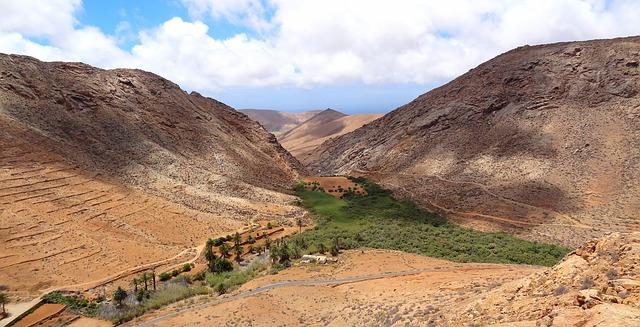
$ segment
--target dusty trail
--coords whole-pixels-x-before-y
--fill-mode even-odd
[[[469,267],[457,266],[447,269],[442,269],[441,267],[417,269],[398,271],[391,271],[374,274],[361,275],[335,279],[320,279],[298,280],[292,280],[272,283],[227,297],[223,298],[218,298],[213,301],[185,307],[179,310],[156,317],[147,321],[141,322],[137,324],[125,324],[125,326],[136,326],[140,327],[149,326],[153,326],[162,321],[179,315],[189,311],[202,309],[211,306],[246,298],[280,288],[306,286],[330,286],[334,287],[347,284],[380,279],[384,279],[414,275],[431,272],[451,272],[455,271],[503,269],[509,265],[493,264],[488,264]]]

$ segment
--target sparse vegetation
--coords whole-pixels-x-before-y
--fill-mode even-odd
[[[256,262],[251,264],[243,271],[231,271],[214,274],[212,273],[207,274],[206,278],[207,284],[219,294],[223,294],[245,283],[256,276],[268,267],[264,264]]]
[[[596,285],[592,277],[590,276],[586,276],[581,280],[580,290],[588,289]]]
[[[338,199],[326,193],[305,189],[298,192],[304,206],[314,213],[316,220],[316,227],[292,238],[304,237],[308,244],[317,244],[317,247],[305,247],[304,252],[319,252],[319,243],[332,244],[331,253],[336,255],[340,250],[367,247],[399,250],[462,262],[516,263],[551,266],[556,263],[571,250],[559,246],[528,241],[514,237],[504,233],[485,233],[458,226],[435,214],[424,211],[411,202],[397,200],[392,197],[390,192],[363,178],[350,178],[365,188],[367,195],[361,195],[350,193],[342,199]]]
[[[70,310],[74,312],[79,313],[86,316],[94,316],[97,314],[98,306],[98,302],[91,302],[79,296],[75,295],[66,295],[59,291],[55,291],[50,293],[46,294],[42,297],[44,303],[52,303],[63,304]]]

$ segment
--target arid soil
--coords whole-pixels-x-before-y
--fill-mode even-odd
[[[326,109],[280,137],[279,140],[283,147],[303,163],[309,163],[308,158],[314,150],[324,142],[330,139],[350,132],[382,116],[381,114],[369,114],[347,115],[331,109]]]
[[[314,110],[302,112],[287,112],[274,110],[258,109],[240,109],[239,111],[245,114],[262,125],[266,130],[278,137],[284,134],[322,111],[323,110]]]
[[[217,305],[197,307],[211,298],[196,299],[178,304],[147,316],[131,325],[159,317],[177,310],[186,308],[186,312],[157,321],[156,326],[234,325],[251,326],[291,326],[310,325],[347,326],[426,325],[454,305],[472,301],[478,294],[542,269],[528,266],[480,264],[462,264],[394,251],[375,250],[345,251],[338,264],[300,266],[285,270],[276,275],[269,275],[247,283],[237,292],[242,292],[278,282],[293,280],[313,280],[336,279],[421,269],[427,271],[399,277],[387,277],[359,282],[350,282],[329,286],[297,286],[277,288],[261,294]]]
[[[274,275],[268,275],[249,282],[237,291],[219,298],[203,297],[186,301],[146,316],[132,323],[147,326],[190,326],[208,324],[231,326],[296,326],[300,325],[323,326],[481,326],[489,325],[518,326],[640,326],[640,233],[628,234],[614,234],[588,242],[564,258],[562,262],[550,268],[515,265],[457,263],[394,251],[376,250],[348,251],[340,255],[338,264],[297,266]],[[301,286],[298,281],[315,281],[322,284]],[[331,280],[343,280],[337,283],[326,283]]]
[[[0,284],[8,286],[12,302],[33,298],[48,289],[63,286],[86,285],[134,267],[169,266],[191,259],[207,238],[237,230],[255,220],[273,220],[289,224],[303,212],[291,203],[295,197],[284,193],[298,178],[301,165],[277,143],[276,139],[248,117],[221,103],[194,93],[188,94],[161,77],[138,70],[103,70],[79,63],[44,63],[29,57],[0,55]]]
[[[625,38],[521,47],[494,58],[443,86],[426,93],[410,103],[352,132],[325,142],[304,161],[314,174],[359,174],[371,177],[400,196],[411,198],[425,207],[442,213],[461,224],[485,230],[503,230],[530,239],[575,246],[611,231],[640,231],[640,221],[637,214],[640,210],[640,110],[640,37]]]

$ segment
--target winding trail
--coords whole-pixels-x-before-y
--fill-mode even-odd
[[[125,326],[136,326],[140,327],[153,326],[160,322],[177,316],[187,312],[238,300],[253,296],[276,289],[288,287],[312,286],[339,286],[345,284],[381,279],[391,278],[414,275],[430,272],[447,272],[464,269],[482,270],[503,269],[509,265],[499,264],[486,264],[484,265],[475,265],[472,267],[464,267],[460,265],[455,265],[448,269],[443,269],[439,267],[416,269],[400,271],[391,271],[374,274],[359,275],[335,279],[290,280],[272,283],[249,290],[227,297],[219,297],[212,301],[190,306],[165,314],[161,315],[149,320],[131,324],[125,324]]]

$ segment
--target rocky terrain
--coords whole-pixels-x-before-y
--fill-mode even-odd
[[[508,323],[518,322],[523,326],[627,326],[640,326],[640,241],[640,232],[629,234],[615,234],[607,236],[602,239],[589,241],[570,254],[560,263],[554,267],[508,284],[480,296],[471,303],[457,307],[452,311],[445,314],[447,323],[451,325],[485,324]]]
[[[287,112],[274,110],[260,109],[240,109],[239,111],[245,114],[262,125],[267,131],[278,137],[284,134],[310,118],[321,112],[321,110],[314,110],[302,112]]]
[[[562,262],[551,268],[515,265],[456,263],[401,252],[369,249],[346,252],[340,256],[337,264],[299,266],[249,282],[236,292],[218,299],[206,297],[187,301],[146,316],[131,325],[147,322],[149,326],[191,326],[215,323],[221,325],[266,326],[278,325],[287,326],[307,325],[350,326],[531,326],[640,326],[640,234],[616,234],[590,241],[565,257]],[[338,282],[327,285],[313,285],[313,281],[325,283],[331,279]],[[260,294],[251,294],[252,290],[263,289],[274,285]],[[287,281],[309,281],[287,286]]]
[[[382,116],[381,114],[367,114],[347,115],[332,109],[327,109],[305,121],[290,131],[279,137],[282,146],[303,163],[308,163],[308,159],[315,149],[324,142],[330,139],[352,131]]]
[[[155,262],[169,263],[190,258],[207,238],[238,229],[253,219],[272,219],[287,221],[300,214],[301,209],[290,204],[294,197],[284,193],[297,179],[302,166],[266,131],[257,123],[226,105],[195,93],[188,94],[171,82],[156,75],[138,70],[103,70],[79,63],[43,62],[24,56],[0,55],[0,284],[8,287],[14,301],[31,297],[50,287],[77,284],[106,277],[129,268]]]
[[[429,209],[440,212],[462,224],[484,230],[503,230],[531,239],[576,246],[589,239],[613,231],[640,230],[640,183],[640,94],[640,36],[619,39],[561,43],[517,48],[484,63],[445,85],[429,92],[379,119],[352,132],[325,142],[305,160],[311,171],[326,174],[359,174],[371,177],[400,196],[410,197]]]

